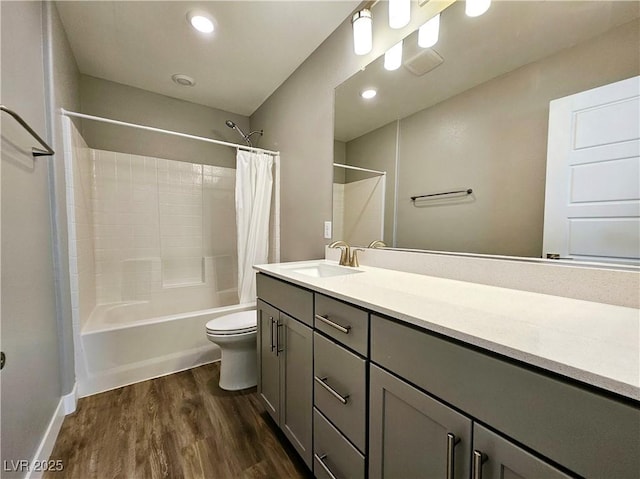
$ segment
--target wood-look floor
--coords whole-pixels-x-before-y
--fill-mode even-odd
[[[65,418],[50,460],[63,460],[63,472],[48,472],[45,478],[109,479],[202,478],[212,479],[243,478],[311,478],[310,473],[259,403],[255,388],[240,392],[227,392],[218,388],[219,362],[160,378],[128,386],[79,400],[77,412]]]

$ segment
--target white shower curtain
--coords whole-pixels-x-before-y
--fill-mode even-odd
[[[236,184],[236,208],[238,259],[238,293],[240,303],[254,302],[256,298],[256,289],[255,272],[252,268],[253,265],[267,263],[269,247],[269,225],[273,179],[273,167],[274,159],[272,155],[238,150],[237,155]]]

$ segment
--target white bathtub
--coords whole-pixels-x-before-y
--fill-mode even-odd
[[[158,317],[148,318],[154,307],[148,302],[131,302],[98,306],[81,332],[81,339],[83,363],[78,370],[78,390],[81,397],[205,364],[220,359],[220,349],[206,338],[205,325],[211,319],[234,312],[255,309],[255,304],[250,303]]]

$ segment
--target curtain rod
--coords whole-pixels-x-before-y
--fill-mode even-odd
[[[347,169],[365,172],[373,173],[382,175],[386,175],[386,172],[358,167],[342,164],[337,163],[333,163],[333,166]]]
[[[248,151],[253,151],[273,155],[280,155],[279,151],[268,150],[214,139],[187,134],[153,127],[131,123],[95,116],[70,111],[60,108],[63,115],[108,123],[122,126],[126,126],[154,132],[167,134],[190,139],[198,140],[225,146],[241,149]]]

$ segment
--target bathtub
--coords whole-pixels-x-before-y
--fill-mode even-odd
[[[150,318],[154,311],[154,304],[144,301],[100,305],[96,307],[80,334],[82,364],[77,365],[78,395],[82,397],[209,363],[220,359],[220,349],[206,338],[205,324],[210,320],[230,313],[255,309],[255,303],[250,303]]]

